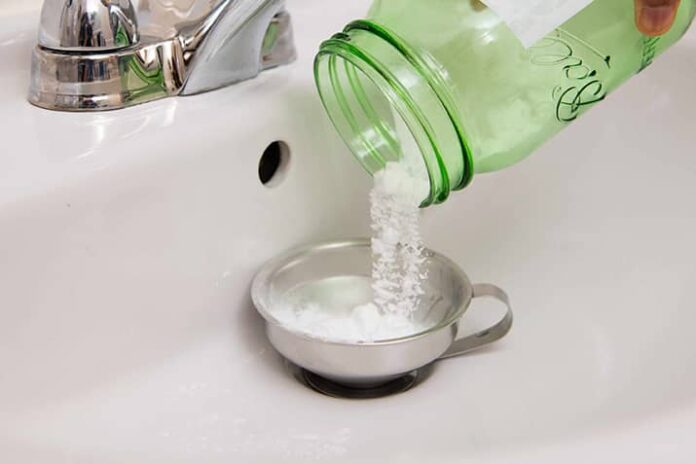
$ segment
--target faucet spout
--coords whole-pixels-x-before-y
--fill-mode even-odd
[[[254,77],[265,69],[292,62],[296,57],[290,17],[282,0],[222,0],[204,20],[197,24],[183,28],[180,37],[185,59],[189,60],[189,72],[182,91],[183,95],[196,94],[225,86]]]

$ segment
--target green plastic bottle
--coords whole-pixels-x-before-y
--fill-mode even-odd
[[[674,28],[664,36],[653,38],[642,35],[634,24],[634,0],[598,0],[527,50],[501,19],[477,0],[375,0],[367,19],[350,23],[344,30],[322,44],[315,62],[315,78],[324,105],[336,128],[362,165],[372,174],[383,168],[386,162],[399,160],[406,147],[416,146],[423,158],[430,178],[431,191],[422,206],[444,202],[451,192],[466,187],[475,174],[502,169],[524,158],[632,76],[650,65],[653,59],[677,41],[688,28],[696,12],[696,0],[682,0]]]

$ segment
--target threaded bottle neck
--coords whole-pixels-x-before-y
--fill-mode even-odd
[[[315,62],[315,78],[322,101],[334,125],[355,156],[370,174],[378,173],[388,162],[401,160],[405,150],[419,151],[425,165],[431,186],[429,198],[424,199],[423,206],[444,202],[452,191],[464,188],[471,180],[474,172],[472,158],[446,78],[433,58],[421,51],[413,48],[391,31],[371,21],[356,21],[322,44]]]

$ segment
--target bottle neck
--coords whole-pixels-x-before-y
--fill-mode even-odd
[[[315,78],[322,101],[334,125],[355,156],[371,175],[379,171],[389,162],[402,160],[405,149],[418,151],[423,160],[430,183],[430,196],[423,201],[423,206],[444,202],[452,191],[464,188],[472,179],[474,170],[472,158],[445,75],[432,57],[411,47],[394,33],[373,22],[367,21],[356,21],[322,44],[315,62]]]

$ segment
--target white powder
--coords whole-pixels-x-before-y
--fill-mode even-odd
[[[372,228],[372,279],[361,277],[329,278],[304,285],[288,293],[274,315],[282,324],[296,331],[328,340],[346,342],[365,342],[394,339],[415,334],[433,325],[427,321],[427,310],[424,317],[414,317],[424,294],[423,283],[426,277],[423,244],[419,228],[420,204],[429,194],[429,180],[420,156],[405,156],[400,162],[390,162],[374,178],[374,185],[370,195]]]
[[[424,331],[442,319],[443,311],[436,306],[442,299],[426,303],[427,311],[419,311],[417,317],[408,317],[382,312],[372,301],[372,278],[365,276],[348,276],[344,277],[331,277],[310,282],[299,286],[283,295],[283,301],[273,310],[273,316],[283,325],[290,328],[294,331],[331,341],[358,343],[400,338]]]
[[[373,302],[358,306],[346,312],[336,311],[332,308],[314,303],[310,303],[302,306],[296,306],[292,310],[280,311],[276,316],[282,324],[298,332],[330,341],[355,343],[394,339],[412,335],[425,330],[428,326],[422,323],[416,323],[410,319],[392,315],[382,314]]]
[[[293,330],[326,340],[355,343],[388,340],[414,335],[433,326],[443,317],[446,301],[428,294],[428,301],[423,302],[426,273],[422,239],[419,228],[420,206],[429,193],[430,185],[428,174],[419,148],[402,118],[394,114],[395,131],[401,144],[402,158],[397,162],[388,162],[384,169],[375,174],[373,187],[370,194],[372,239],[372,278],[355,276],[324,279],[306,284],[286,295],[276,316],[281,323]]]
[[[423,292],[422,282],[425,278],[423,251],[423,244],[419,228],[419,206],[427,195],[429,186],[427,178],[415,172],[416,163],[405,161],[388,163],[384,169],[375,175],[374,186],[370,195],[371,204],[373,268],[372,270],[374,303],[385,314],[409,319],[416,309]]]

